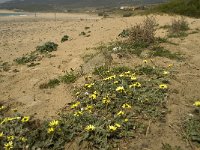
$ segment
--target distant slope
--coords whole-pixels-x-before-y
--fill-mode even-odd
[[[111,7],[124,5],[129,4],[141,4],[154,3],[158,3],[168,1],[166,0],[11,0],[13,1],[2,3],[4,4],[0,4],[0,8],[9,9],[21,9],[27,11],[38,11],[57,10],[62,10],[74,8],[93,7]]]
[[[168,13],[174,13],[182,15],[190,16],[195,17],[200,17],[200,0],[172,0],[167,3],[160,5],[152,9],[154,9],[153,11],[163,12]]]

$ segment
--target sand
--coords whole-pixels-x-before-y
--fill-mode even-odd
[[[106,43],[117,40],[119,33],[124,29],[130,27],[143,20],[145,16],[137,16],[126,18],[117,17],[105,18],[98,17],[97,15],[81,14],[56,14],[56,20],[54,13],[39,13],[36,18],[34,13],[27,16],[0,17],[0,61],[12,64],[11,69],[7,72],[4,71],[0,72],[0,102],[11,105],[27,115],[33,115],[38,119],[55,117],[58,111],[63,108],[69,103],[73,101],[72,92],[74,88],[82,83],[84,77],[79,79],[75,84],[66,85],[62,84],[53,89],[43,90],[39,89],[39,85],[52,79],[64,74],[65,71],[75,70],[79,70],[82,64],[85,72],[99,65],[104,64],[104,59],[99,56],[85,63],[83,57],[87,54],[91,54],[96,52],[92,48],[99,46],[102,43]],[[180,44],[177,46],[168,44],[164,44],[164,46],[174,52],[180,52],[184,54],[187,59],[183,62],[178,62],[163,58],[152,58],[156,65],[166,66],[171,63],[175,64],[177,72],[177,80],[170,84],[171,92],[168,104],[169,110],[173,112],[168,114],[166,124],[161,127],[158,125],[152,125],[152,132],[144,139],[132,143],[132,149],[147,148],[155,150],[158,149],[157,142],[161,147],[162,142],[167,143],[172,143],[172,145],[182,145],[184,149],[192,149],[186,142],[182,140],[181,136],[176,134],[177,122],[180,122],[180,117],[189,112],[190,108],[185,106],[192,105],[193,100],[200,98],[199,90],[200,88],[200,61],[200,33],[195,34],[191,34],[187,37],[183,39],[173,39],[173,42]],[[33,67],[28,67],[25,65],[16,65],[13,60],[35,50],[36,46],[43,44],[48,41],[52,41],[59,44],[58,50],[52,53],[56,57],[48,58],[44,58],[40,61],[40,65]],[[115,55],[113,55],[113,60],[115,64],[123,64],[133,66],[141,63],[143,60],[131,55],[129,59],[124,58],[120,59]],[[160,26],[169,24],[172,18],[176,18],[179,16],[155,15]],[[200,27],[200,19],[186,18],[189,23],[192,30]],[[64,34],[70,35],[71,40],[63,43],[59,42]],[[165,36],[167,32],[160,28],[157,33],[157,36]],[[90,36],[86,37],[78,35],[83,31],[87,32],[91,30]],[[85,27],[91,28],[85,31]],[[178,93],[174,92],[176,90],[180,91]],[[16,68],[19,72],[15,72]]]

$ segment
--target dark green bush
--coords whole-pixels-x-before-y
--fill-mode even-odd
[[[61,44],[62,43],[69,40],[69,36],[68,35],[64,35],[61,40]]]
[[[36,51],[39,51],[41,53],[46,53],[50,52],[55,51],[57,50],[58,44],[56,44],[53,42],[49,42],[45,43],[45,44],[41,46],[37,46],[36,49]]]

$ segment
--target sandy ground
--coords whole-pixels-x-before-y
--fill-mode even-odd
[[[101,65],[105,62],[101,57],[97,57],[85,64],[83,57],[87,54],[95,53],[91,48],[98,46],[102,43],[107,43],[116,40],[117,36],[122,30],[142,21],[145,16],[138,16],[126,18],[112,17],[114,18],[101,18],[95,15],[81,14],[56,14],[56,21],[55,14],[51,13],[46,14],[37,14],[37,18],[32,14],[28,16],[8,17],[0,17],[0,61],[12,64],[11,70],[7,72],[0,72],[0,102],[11,104],[20,111],[28,115],[34,115],[38,118],[48,118],[56,115],[57,112],[73,100],[71,93],[75,86],[81,83],[83,79],[79,79],[75,84],[69,85],[60,85],[53,89],[43,90],[39,89],[39,84],[46,82],[50,79],[63,75],[65,71],[70,71],[71,68],[77,70],[83,65],[86,72],[97,65]],[[200,33],[195,33],[183,39],[176,39],[172,40],[180,45],[179,46],[166,44],[164,46],[174,52],[182,52],[185,56],[186,60],[182,62],[178,62],[162,58],[154,58],[153,60],[156,64],[164,66],[173,63],[177,71],[177,79],[171,83],[171,92],[168,103],[168,107],[171,112],[167,115],[166,124],[152,124],[150,130],[150,134],[142,139],[135,140],[127,149],[144,149],[159,150],[163,143],[168,143],[180,146],[185,150],[196,149],[188,143],[175,131],[179,130],[179,125],[182,116],[190,111],[190,107],[194,101],[200,97],[199,91],[200,85]],[[57,57],[45,58],[40,61],[40,65],[30,68],[24,65],[16,65],[13,60],[25,54],[35,50],[35,47],[48,41],[52,41],[59,44],[58,50],[52,53]],[[124,58],[120,59],[113,55],[115,64],[123,64],[133,66],[142,62],[139,58],[133,56],[129,59]],[[178,16],[156,15],[156,18],[160,26],[165,25],[170,23],[171,19]],[[200,28],[200,20],[197,19],[187,18],[191,29]],[[70,35],[71,40],[63,43],[59,42],[64,34]],[[89,37],[79,36],[82,31],[91,32]],[[165,31],[161,29],[156,34],[160,36],[165,36]],[[90,30],[85,30],[84,27],[90,27]],[[16,68],[20,72],[13,72]]]

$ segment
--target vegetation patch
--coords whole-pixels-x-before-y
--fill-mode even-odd
[[[200,112],[200,101],[196,101],[193,105],[194,105],[194,108],[192,114],[188,117],[187,117],[183,123],[183,128],[184,126],[185,135],[184,133],[185,138],[197,143],[200,144],[200,114],[199,116]]]
[[[11,69],[11,65],[7,62],[0,62],[0,70],[2,71],[6,71],[6,72],[10,70]]]
[[[54,88],[62,83],[68,84],[73,83],[75,82],[78,76],[78,75],[73,72],[68,72],[64,75],[57,78],[59,79],[50,79],[48,83],[44,83],[39,86],[40,89],[43,89]]]
[[[61,40],[61,44],[62,43],[69,40],[69,36],[68,35],[64,35]]]
[[[171,13],[169,14],[174,13],[176,14],[188,16],[195,17],[199,18],[200,16],[200,1],[198,0],[170,0],[169,2],[156,6],[151,9],[151,12],[158,12]]]
[[[14,61],[18,64],[25,65],[23,64],[31,63],[26,66],[31,67],[33,67],[37,65],[39,65],[39,63],[35,63],[33,62],[41,60],[43,57],[47,57],[50,58],[55,56],[53,55],[51,55],[50,52],[58,50],[57,49],[58,45],[52,42],[48,42],[46,43],[42,46],[37,46],[35,51],[34,51],[29,54],[27,54],[21,57],[15,59]]]
[[[45,44],[41,46],[37,46],[36,48],[36,52],[37,51],[41,53],[47,53],[52,52],[57,50],[58,44],[57,44],[53,42],[49,42],[45,43]]]
[[[1,106],[0,129],[0,147],[19,149],[26,147],[33,149],[64,149],[65,146],[72,145],[67,143],[77,142],[77,146],[88,149],[107,149],[120,148],[120,144],[124,139],[128,140],[145,133],[147,131],[146,120],[152,120],[157,121],[165,119],[165,114],[167,113],[166,104],[166,100],[168,88],[168,84],[164,83],[163,80],[169,80],[170,71],[163,68],[158,68],[155,66],[149,66],[145,63],[135,69],[131,69],[126,67],[108,68],[103,66],[95,71],[100,70],[98,80],[95,80],[91,77],[88,78],[83,86],[76,90],[76,100],[69,105],[60,113],[60,117],[55,120],[46,121],[35,124],[33,120],[28,116],[23,116],[16,114],[8,117],[4,111],[5,106]],[[150,72],[152,73],[142,71],[146,66],[155,70]],[[57,80],[56,83],[60,83]]]
[[[183,59],[183,58],[180,53],[173,53],[168,50],[164,49],[164,47],[159,46],[155,46],[155,48],[154,46],[150,52],[150,56],[152,56],[157,57],[155,56],[163,57],[171,59],[179,60]]]

